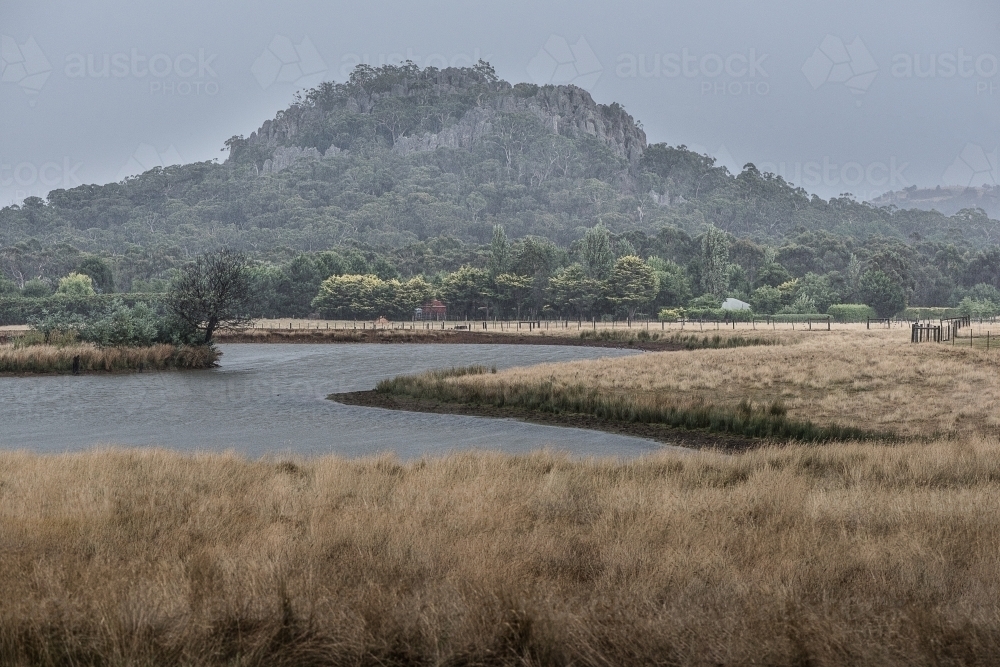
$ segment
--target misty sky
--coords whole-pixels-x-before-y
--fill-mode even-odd
[[[734,172],[750,161],[824,197],[852,191],[860,200],[906,186],[993,184],[1000,181],[997,159],[1000,131],[1000,3],[975,0],[788,1],[673,2],[345,2],[313,1],[33,2],[0,1],[0,205],[57,188],[114,181],[155,166],[226,157],[219,149],[232,134],[248,134],[290,102],[295,91],[327,78],[341,83],[357,61],[376,65],[408,58],[422,66],[467,65],[483,57],[509,82],[577,83],[602,103],[619,102],[643,125],[649,141],[684,144],[715,156]]]

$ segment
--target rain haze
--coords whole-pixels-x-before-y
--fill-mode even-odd
[[[325,80],[343,82],[357,63],[377,65],[411,60],[420,67],[469,66],[483,58],[508,82],[575,84],[589,91],[598,103],[618,102],[643,125],[650,143],[682,144],[713,156],[735,174],[749,161],[825,198],[851,191],[861,201],[914,185],[994,185],[998,180],[1000,80],[1000,9],[993,3],[968,0],[945,2],[579,2],[421,2],[178,2],[137,5],[125,2],[4,2],[0,3],[2,54],[0,85],[0,202],[7,204],[82,184],[112,182],[157,166],[225,158],[220,150],[228,137],[248,134],[292,101],[294,93]]]

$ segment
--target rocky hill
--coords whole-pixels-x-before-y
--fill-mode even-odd
[[[896,208],[874,206],[845,197],[823,200],[749,164],[737,175],[683,146],[648,145],[642,128],[618,103],[599,104],[584,90],[571,86],[541,86],[501,81],[487,63],[468,68],[421,70],[412,65],[357,68],[346,83],[326,82],[304,93],[248,137],[229,138],[226,163],[206,162],[155,169],[117,183],[56,190],[0,211],[0,272],[19,285],[34,276],[57,281],[89,254],[109,259],[119,286],[166,279],[171,269],[204,250],[221,247],[242,248],[264,262],[292,261],[299,255],[337,249],[356,272],[376,266],[379,256],[403,275],[434,274],[473,261],[498,225],[533,258],[525,264],[555,266],[579,250],[581,238],[598,224],[610,231],[619,250],[687,263],[703,234],[720,230],[747,256],[762,257],[762,245],[772,245],[792,275],[844,273],[853,254],[863,257],[881,247],[923,271],[925,257],[972,256],[1000,245],[1000,222],[970,207],[992,210],[996,189],[895,193]],[[928,292],[922,300],[939,304],[951,299]],[[937,290],[935,278],[920,279]]]
[[[323,84],[264,124],[246,140],[235,138],[231,143],[231,159],[251,158],[263,174],[283,170],[299,159],[325,157],[383,138],[395,153],[406,154],[443,148],[472,149],[501,135],[515,145],[528,131],[522,119],[531,118],[552,135],[572,138],[591,137],[633,168],[638,165],[646,145],[645,133],[621,106],[597,104],[586,90],[573,86],[512,85],[497,78],[491,67],[482,62],[477,68],[419,69],[413,66],[373,68],[359,67],[346,84]]]

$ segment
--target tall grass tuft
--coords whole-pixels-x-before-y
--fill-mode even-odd
[[[178,346],[163,344],[146,347],[129,347],[99,348],[89,344],[76,344],[67,346],[44,345],[19,346],[13,345],[0,346],[0,373],[15,374],[27,374],[42,373],[65,374],[73,371],[74,359],[79,357],[79,372],[122,372],[142,370],[177,370],[210,368],[218,361],[219,351],[207,346]]]
[[[579,335],[581,340],[593,340],[628,343],[655,341],[676,345],[687,350],[710,349],[720,349],[759,346],[780,345],[781,341],[774,338],[760,337],[731,336],[687,334],[679,333],[668,335],[640,330],[636,333],[625,330],[605,330],[598,331],[582,331]]]
[[[857,428],[834,425],[818,425],[811,422],[789,419],[784,402],[757,403],[744,399],[734,408],[696,400],[681,405],[660,394],[619,391],[575,385],[562,385],[550,379],[513,382],[501,379],[488,382],[475,381],[474,377],[488,372],[481,366],[470,366],[382,380],[375,389],[378,393],[451,403],[516,408],[555,414],[579,414],[593,416],[608,422],[656,424],[685,429],[698,429],[753,438],[768,438],[818,443],[832,441],[890,439],[892,434],[876,433]]]

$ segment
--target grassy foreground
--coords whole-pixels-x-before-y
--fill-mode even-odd
[[[254,462],[231,455],[184,456],[163,451],[100,451],[70,455],[0,454],[0,590],[0,663],[7,665],[413,665],[747,665],[881,665],[996,664],[1000,652],[1000,442],[978,438],[888,447],[859,443],[760,449],[734,458],[715,454],[661,455],[628,462],[574,460],[545,451],[527,456],[469,453],[403,464],[389,458]]]
[[[79,357],[80,372],[124,372],[144,370],[200,369],[213,367],[219,358],[219,352],[208,346],[178,346],[161,344],[145,347],[133,347],[99,348],[90,344],[74,344],[65,346],[39,345],[20,347],[13,345],[0,345],[0,373],[7,374],[67,374],[73,371],[74,358]]]

